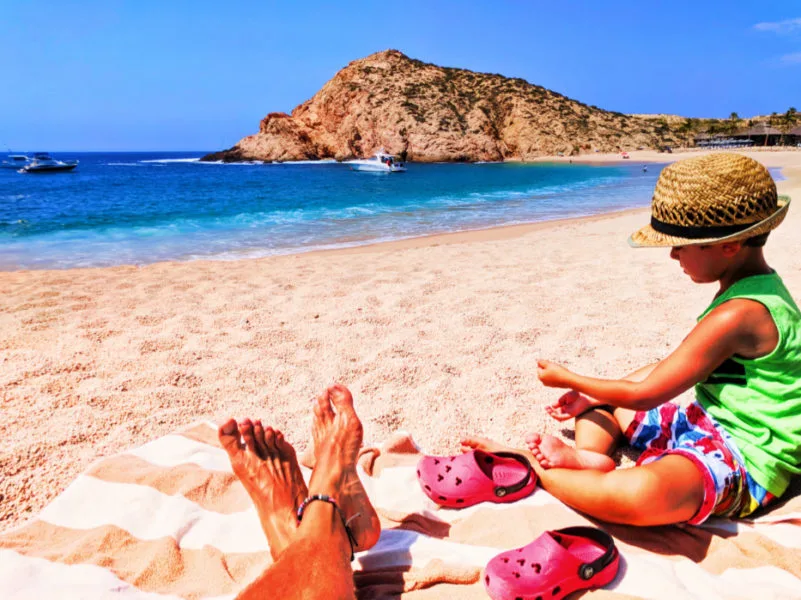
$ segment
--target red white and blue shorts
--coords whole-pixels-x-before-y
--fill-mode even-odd
[[[745,460],[731,437],[698,403],[694,402],[685,408],[673,403],[667,403],[648,411],[638,411],[625,433],[632,447],[643,450],[636,465],[648,464],[668,454],[675,454],[687,457],[698,467],[703,476],[705,491],[702,506],[689,523],[698,525],[711,516],[728,517],[744,517],[771,503],[776,498],[753,479],[746,469]]]

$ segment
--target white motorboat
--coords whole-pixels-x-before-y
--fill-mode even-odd
[[[19,173],[33,173],[56,172],[70,171],[76,168],[79,161],[61,161],[53,159],[48,153],[35,153],[33,159],[26,165],[19,169]]]
[[[9,154],[6,160],[0,162],[0,168],[18,170],[22,168],[28,164],[30,160],[29,156],[23,155],[19,155]]]
[[[404,172],[407,170],[405,164],[397,159],[382,148],[372,157],[368,159],[356,159],[344,162],[352,169],[358,171],[385,172],[389,173]]]

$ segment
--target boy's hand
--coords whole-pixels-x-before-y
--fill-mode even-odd
[[[538,367],[537,374],[540,381],[547,387],[566,388],[572,387],[571,382],[572,372],[565,368],[555,363],[545,360],[538,360]]]
[[[576,391],[572,390],[562,395],[554,404],[546,406],[545,411],[554,419],[560,421],[565,421],[569,419],[574,418],[592,408],[595,404],[592,400]]]

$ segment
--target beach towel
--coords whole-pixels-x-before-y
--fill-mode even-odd
[[[217,442],[215,424],[204,421],[121,454],[99,460],[74,481],[32,521],[0,536],[0,598],[13,599],[120,597],[139,600],[232,598],[271,563],[269,550],[249,498],[232,473],[227,456]],[[424,496],[416,480],[415,465],[421,453],[409,436],[400,432],[380,446],[364,448],[359,473],[385,527],[378,545],[357,555],[354,565],[359,598],[458,599],[486,598],[480,570],[498,552],[526,544],[546,530],[575,525],[600,526],[613,535],[622,555],[620,572],[609,587],[582,595],[586,599],[659,598],[744,598],[801,598],[801,497],[795,496],[757,518],[737,521],[713,519],[703,525],[642,528],[609,525],[591,521],[570,509],[541,489],[515,504],[479,505],[463,510],[438,509]]]

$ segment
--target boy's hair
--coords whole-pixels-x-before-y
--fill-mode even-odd
[[[766,232],[766,233],[746,239],[743,244],[743,246],[748,247],[752,247],[759,248],[764,247],[769,236],[770,232]]]

